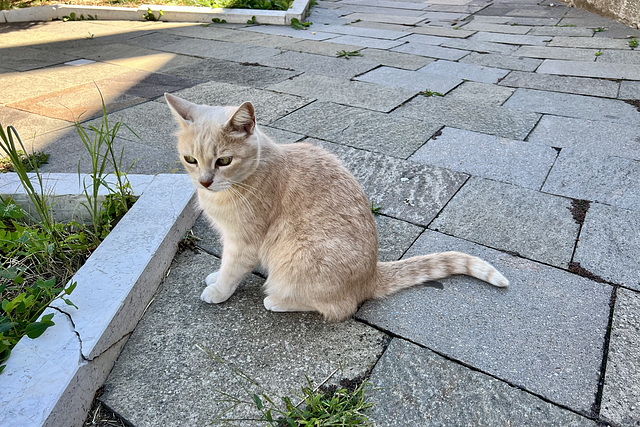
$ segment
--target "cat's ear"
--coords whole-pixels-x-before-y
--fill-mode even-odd
[[[227,122],[225,125],[228,131],[248,135],[253,134],[256,124],[254,108],[250,102],[244,102]]]
[[[165,99],[171,111],[176,119],[180,125],[184,127],[188,125],[193,123],[196,115],[198,106],[192,103],[169,93],[165,93]]]

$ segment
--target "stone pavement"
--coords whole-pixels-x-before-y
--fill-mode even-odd
[[[202,217],[193,226],[200,250],[179,252],[156,297],[127,344],[106,383],[100,400],[133,426],[208,426],[229,403],[220,401],[222,391],[247,401],[246,390],[261,390],[273,397],[298,395],[307,378],[315,385],[340,368],[330,381],[370,374],[371,420],[381,426],[474,425],[591,425],[638,426],[640,422],[640,54],[628,44],[640,31],[558,2],[531,0],[321,0],[312,8],[307,31],[278,26],[88,21],[0,25],[0,123],[15,126],[31,147],[51,153],[48,171],[75,172],[83,150],[71,125],[74,119],[90,120],[100,114],[99,87],[114,121],[126,121],[140,138],[123,128],[116,142],[125,148],[125,163],[137,160],[132,171],[151,174],[179,169],[174,148],[174,123],[160,95],[169,91],[196,102],[228,106],[252,100],[262,129],[280,142],[310,141],[336,153],[359,180],[374,205],[379,207],[380,259],[391,260],[434,251],[461,250],[488,259],[512,281],[505,291],[461,276],[364,304],[352,321],[326,325],[316,313],[267,313],[262,306],[261,275],[251,275],[227,303],[209,306],[199,300],[203,278],[219,264],[220,245]],[[243,402],[228,413],[229,425],[258,426],[259,412]],[[260,389],[233,373],[236,367],[261,384]],[[337,51],[358,52],[362,55],[338,59]]]

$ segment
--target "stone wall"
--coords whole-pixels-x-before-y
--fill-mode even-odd
[[[567,3],[571,5],[577,7],[606,16],[610,17],[637,28],[640,28],[640,0],[568,0]]]

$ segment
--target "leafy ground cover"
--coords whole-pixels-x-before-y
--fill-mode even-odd
[[[138,7],[144,4],[181,6],[196,6],[201,7],[224,8],[260,9],[273,10],[288,10],[291,6],[294,0],[147,0],[66,0],[0,0],[0,10],[18,8],[58,4],[62,3],[70,5],[101,6],[130,7]]]

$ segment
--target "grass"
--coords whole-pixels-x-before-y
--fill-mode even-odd
[[[104,6],[133,7],[138,7],[144,4],[162,5],[207,7],[216,8],[232,8],[255,9],[278,10],[288,10],[291,6],[294,0],[153,0],[149,1],[139,0],[74,0],[73,5]],[[0,0],[0,10],[66,3],[65,1],[59,0]],[[78,16],[72,17],[70,15],[68,20],[83,20]],[[83,17],[86,19],[95,19],[95,16],[89,17]]]
[[[350,51],[343,50],[336,52],[336,57],[341,58],[350,59],[350,57],[359,56],[364,56],[358,51]]]
[[[49,155],[41,152],[35,152],[27,154],[22,150],[18,150],[17,153],[20,162],[27,172],[31,172],[33,169],[32,164],[38,167],[48,162]],[[8,157],[2,157],[0,160],[0,173],[15,172],[12,160]]]

